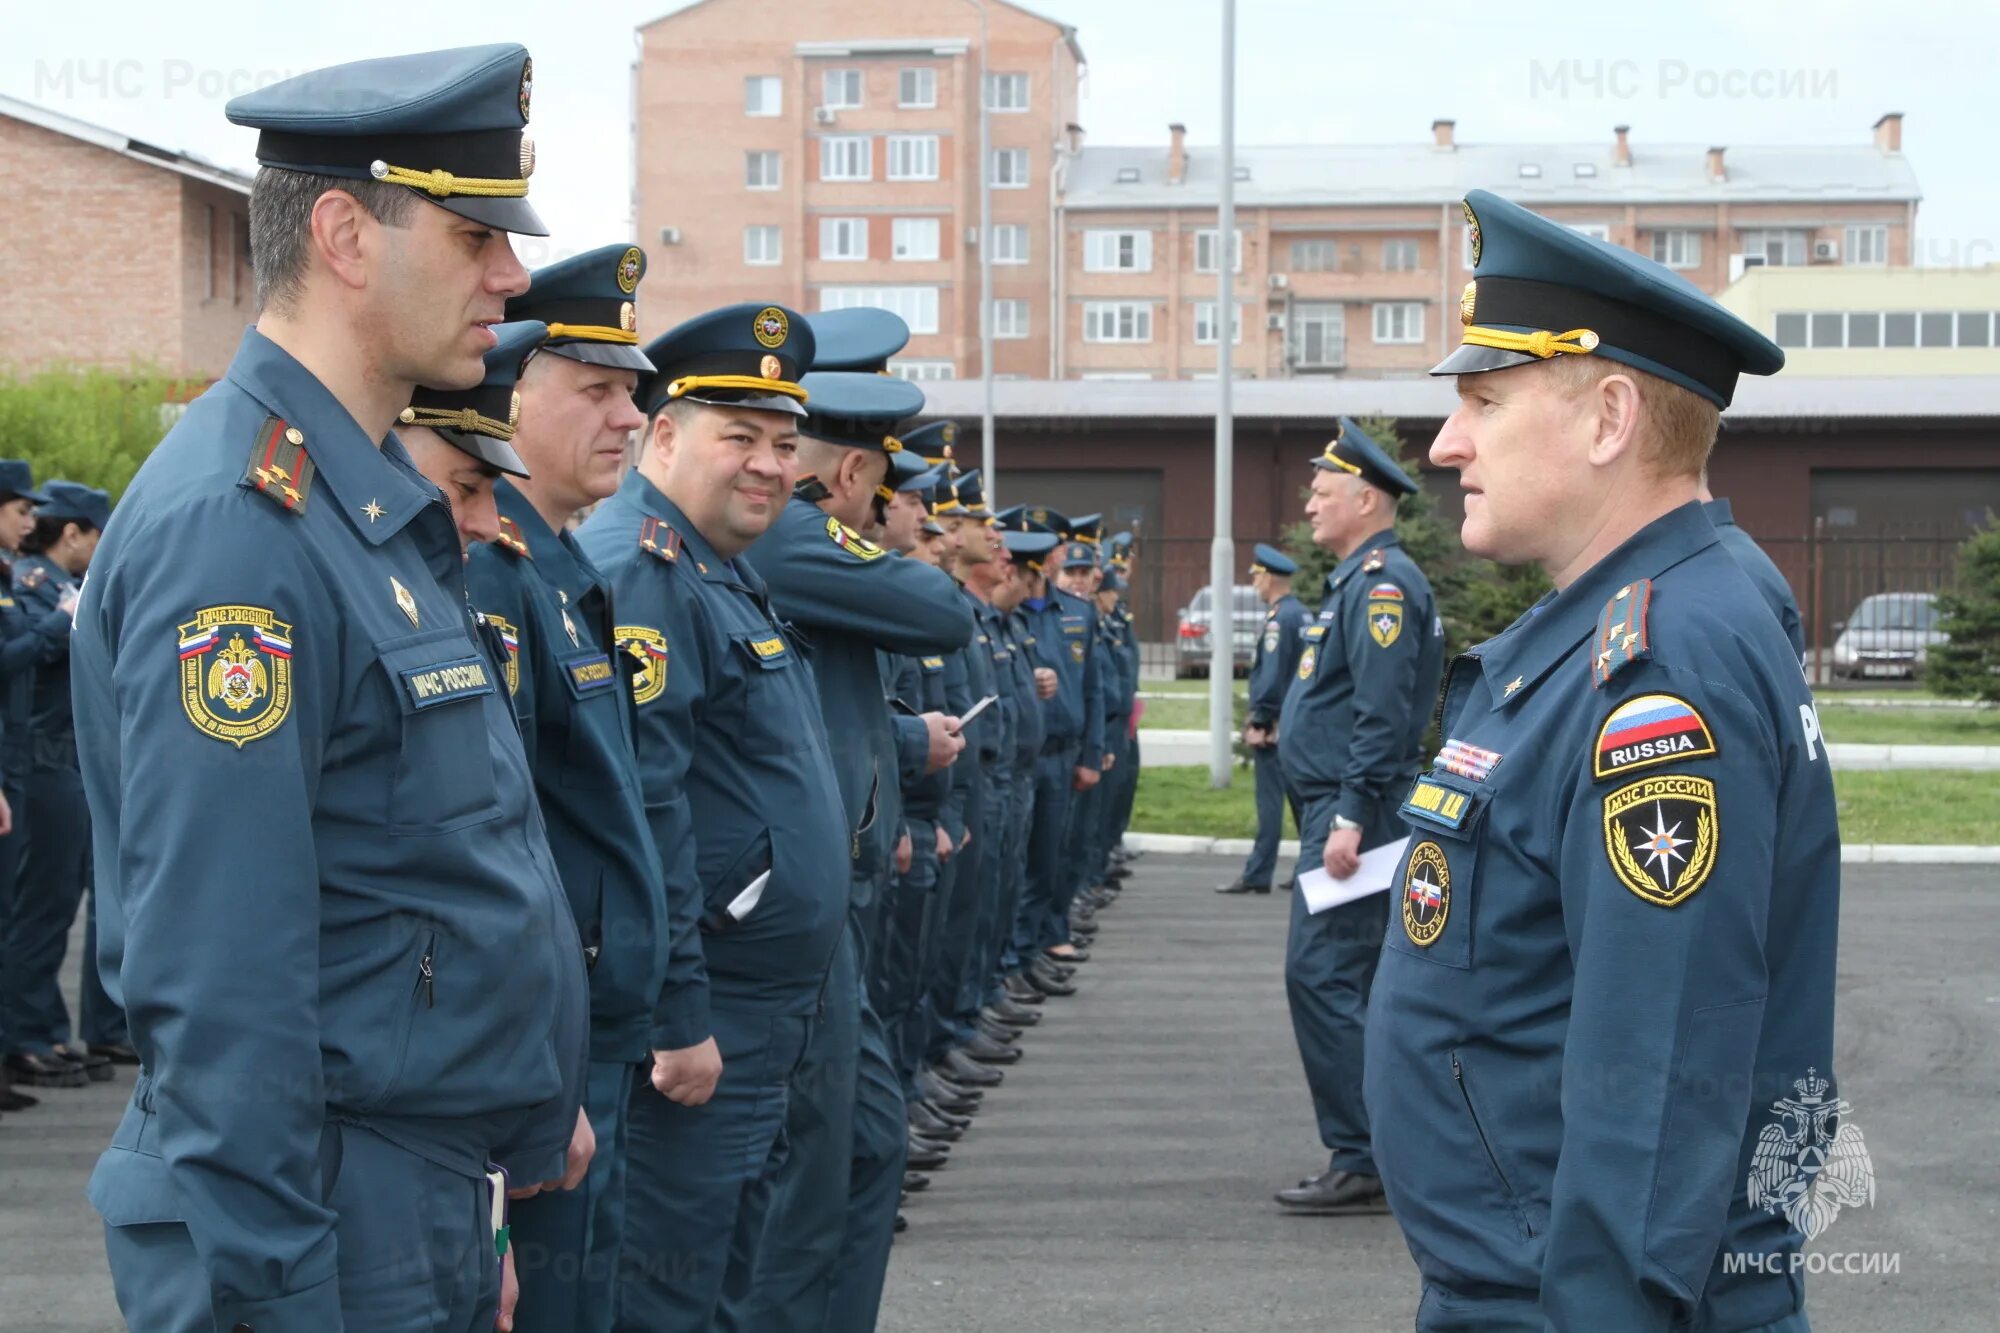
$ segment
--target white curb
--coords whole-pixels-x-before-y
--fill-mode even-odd
[[[1849,844],[1842,848],[1843,863],[1908,864],[2000,864],[2000,845]],[[1249,839],[1223,839],[1184,835],[1170,835],[1127,832],[1123,843],[1132,850],[1164,853],[1239,856],[1248,854],[1252,845]],[[1298,842],[1288,838],[1280,842],[1278,855],[1282,860],[1298,857]]]

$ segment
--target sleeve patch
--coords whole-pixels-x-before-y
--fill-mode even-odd
[[[506,653],[504,676],[510,696],[518,694],[520,675],[520,642],[519,629],[504,618],[490,613],[483,613],[487,623],[493,626]]]
[[[668,678],[669,657],[668,644],[664,635],[656,629],[643,626],[620,625],[614,628],[614,641],[617,649],[632,659],[636,665],[631,681],[635,704],[643,706],[658,698],[664,691]]]
[[[1646,694],[1630,700],[1613,710],[1600,729],[1592,754],[1593,777],[1601,779],[1671,761],[1717,755],[1718,748],[1712,732],[1701,713],[1686,701],[1672,694]]]
[[[859,560],[871,561],[885,554],[884,549],[865,539],[835,518],[829,517],[826,521],[826,532],[832,542]]]
[[[292,708],[292,624],[279,620],[270,609],[243,605],[226,605],[199,609],[190,621],[180,624],[178,649],[184,710],[191,723],[204,734],[239,748],[271,734],[282,724]]]
[[[1367,620],[1370,636],[1381,648],[1391,647],[1400,636],[1404,622],[1404,606],[1399,590],[1393,600],[1378,597],[1379,589],[1371,591],[1367,609]]]
[[[1639,780],[1605,795],[1603,806],[1603,824],[1607,857],[1616,879],[1642,900],[1663,907],[1677,907],[1705,883],[1716,865],[1719,836],[1719,815],[1714,784],[1705,778],[1668,773]]]

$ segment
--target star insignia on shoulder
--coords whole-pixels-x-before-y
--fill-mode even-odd
[[[387,512],[376,500],[372,499],[362,507],[362,512],[372,524],[377,520],[385,516]]]

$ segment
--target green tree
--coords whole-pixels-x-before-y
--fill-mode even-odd
[[[58,477],[106,489],[116,499],[171,425],[186,387],[157,370],[141,367],[123,371],[59,365],[20,376],[0,372],[0,453],[29,460],[38,482]]]
[[[1959,547],[1958,588],[1938,594],[1939,627],[1950,640],[1928,650],[1926,668],[1933,690],[1949,696],[2000,702],[2000,519],[1989,513],[1987,523]]]
[[[1508,626],[1549,590],[1549,582],[1535,566],[1503,567],[1465,551],[1456,532],[1439,520],[1431,496],[1421,490],[1399,502],[1396,528],[1403,547],[1431,581],[1445,627],[1448,653],[1456,653],[1486,640]],[[1301,564],[1292,586],[1308,605],[1315,605],[1338,558],[1313,544],[1309,524],[1302,521],[1285,530],[1285,548]],[[1366,433],[1389,452],[1412,479],[1421,481],[1421,473],[1409,458],[1394,417],[1365,417],[1358,422]]]

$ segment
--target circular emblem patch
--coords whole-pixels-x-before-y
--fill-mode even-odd
[[[628,301],[621,304],[620,313],[620,329],[625,332],[634,332],[636,328],[636,311],[633,303]]]
[[[639,248],[630,246],[621,258],[617,272],[617,283],[621,291],[629,295],[635,291],[643,272],[643,255]]]
[[[523,133],[519,151],[519,174],[523,180],[532,176],[536,162],[536,150],[532,139]]]
[[[1436,842],[1427,840],[1414,844],[1405,867],[1402,917],[1407,937],[1417,946],[1427,948],[1435,942],[1442,932],[1447,921],[1450,903],[1450,870],[1445,854]]]
[[[783,345],[788,335],[789,325],[787,315],[777,307],[767,307],[756,316],[753,327],[754,334],[758,342],[765,347],[774,349]]]
[[[517,429],[521,408],[521,400],[518,391],[510,393],[510,400],[509,415],[507,424],[510,430]]]
[[[1312,677],[1316,663],[1317,645],[1308,645],[1301,656],[1297,672],[1297,678],[1302,681],[1308,680]]]
[[[1466,284],[1463,290],[1460,303],[1460,309],[1461,321],[1463,325],[1469,326],[1474,322],[1476,302],[1476,281],[1471,281]]]
[[[760,365],[760,373],[766,380],[778,380],[782,372],[782,364],[776,356],[767,355],[762,358]]]
[[[179,627],[178,655],[181,663],[183,707],[192,725],[208,736],[240,748],[275,731],[288,715],[291,702],[290,664],[292,655],[291,624],[277,620],[268,608],[234,605],[205,608]]]
[[[1480,261],[1482,250],[1482,236],[1479,222],[1468,200],[1461,200],[1461,206],[1467,227],[1468,244],[1472,265],[1476,268]]]
[[[524,59],[518,94],[518,108],[524,123],[529,120],[532,85],[532,59]]]
[[[663,634],[649,627],[620,625],[614,628],[614,641],[618,649],[630,655],[639,666],[632,676],[632,686],[635,704],[642,706],[658,698],[665,688],[668,680],[668,644]]]
[[[1070,653],[1074,662],[1081,664],[1085,659],[1085,645],[1080,639],[1070,643]]]

